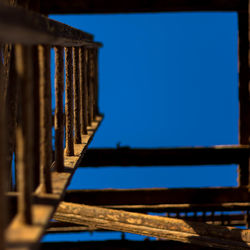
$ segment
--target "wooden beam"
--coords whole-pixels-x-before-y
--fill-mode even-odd
[[[160,250],[181,250],[179,249],[188,250],[211,250],[212,248],[201,247],[190,244],[185,244],[180,242],[168,241],[138,241],[118,240],[111,240],[107,241],[102,241],[80,242],[49,242],[41,244],[41,250],[80,250],[78,249],[91,250],[97,249],[104,250],[136,250],[134,249],[143,250],[155,249]]]
[[[61,202],[53,218],[59,221],[75,223],[77,224],[90,226],[94,228],[101,228],[116,231],[126,232],[164,239],[177,241],[186,243],[190,243],[207,247],[218,247],[224,249],[248,249],[250,246],[250,230],[244,230],[228,227],[209,225],[205,223],[193,222],[185,220],[148,215],[137,213],[127,212],[119,210],[108,209],[91,206],[75,204],[73,203]]]
[[[211,213],[208,215],[198,215],[194,216],[190,215],[169,214],[167,217],[184,219],[187,220],[193,221],[206,222],[210,224],[218,225],[235,226],[245,226],[246,222],[245,214],[241,213],[235,214],[227,214],[215,215]],[[51,222],[46,232],[47,233],[63,233],[84,232],[92,232],[93,230],[94,229],[88,226],[79,225],[71,223],[52,221],[54,222]],[[102,229],[97,229],[94,231],[103,232],[109,232],[109,231]]]
[[[249,21],[250,23],[249,14],[249,10],[250,6],[248,0],[245,0],[244,3],[246,11],[238,14],[238,30],[239,28],[238,37],[238,45],[239,77],[239,140],[240,144],[250,145],[250,84],[249,80],[250,60],[250,54],[249,43],[250,39],[249,34]],[[244,160],[239,166],[239,171],[238,181],[240,186],[246,186],[250,184],[250,170],[249,172],[250,164],[250,157],[244,159]]]
[[[233,202],[249,202],[250,195],[248,189],[243,187],[241,188],[228,188],[222,187],[220,188],[175,188],[171,189],[163,188],[141,189],[113,189],[91,190],[68,190],[65,197],[65,201],[70,202],[82,204],[95,205],[145,205],[168,204],[203,204]]]
[[[50,19],[37,13],[22,8],[16,7],[10,7],[0,4],[0,41],[8,43],[18,43],[30,45],[43,44],[55,45],[60,46],[86,46],[95,47],[101,46],[101,44],[93,42],[93,37],[92,35],[59,22]]]
[[[190,165],[233,164],[237,164],[246,161],[250,154],[250,146],[238,145],[232,145],[230,146],[199,147],[173,148],[157,148],[153,149],[124,147],[115,149],[116,148],[108,148],[90,149],[88,150],[84,159],[80,164],[81,167],[86,166],[96,167],[103,166],[168,166],[185,165],[190,166]]]
[[[193,0],[150,0],[146,1],[140,0],[134,0],[120,1],[108,0],[104,1],[96,0],[71,0],[70,2],[66,0],[42,0],[41,3],[41,11],[48,14],[56,14],[97,13],[131,13],[154,12],[184,11],[237,11],[242,10],[242,6],[244,1],[238,0],[205,0],[201,1]]]

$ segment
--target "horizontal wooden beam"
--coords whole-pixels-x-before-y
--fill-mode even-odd
[[[219,188],[175,188],[171,189],[165,188],[139,189],[112,189],[90,190],[69,190],[66,192],[65,201],[70,202],[82,204],[94,205],[98,206],[109,205],[146,205],[169,204],[190,204],[191,207],[193,203],[194,204],[212,204],[236,202],[249,202],[250,196],[248,189],[243,187],[239,188],[235,187],[226,188],[223,187]]]
[[[245,226],[246,224],[246,215],[242,213],[234,214],[227,214],[215,215],[210,213],[210,214],[199,215],[195,215],[171,214],[166,215],[166,217],[177,218],[193,221],[206,222],[210,224],[220,225],[233,226]],[[93,230],[94,229],[88,226],[78,225],[71,223],[52,221],[49,226],[46,232],[47,233],[51,234],[52,233],[62,233],[83,232],[89,232]],[[109,231],[102,229],[97,229],[94,231],[103,232],[109,232]]]
[[[110,240],[108,241],[102,241],[80,242],[49,242],[41,244],[41,250],[80,250],[78,249],[91,250],[97,249],[104,250],[136,250],[134,249],[143,250],[155,249],[160,250],[181,250],[179,249],[188,250],[211,250],[211,248],[206,248],[197,246],[190,244],[185,244],[180,242],[168,241],[139,241],[117,240]]]
[[[20,7],[14,7],[6,6],[0,3],[0,39],[2,42],[13,43],[19,43],[31,45],[37,44],[41,44],[65,46],[83,46],[98,47],[102,44],[93,42],[93,36],[90,34],[53,20],[34,12],[24,9]]]
[[[96,0],[70,0],[72,1],[64,0],[42,0],[41,3],[41,8],[42,12],[50,14],[90,13],[132,13],[155,12],[184,11],[238,11],[243,9],[243,5],[244,1],[238,0],[204,0],[200,1],[194,0],[149,0],[145,1],[141,0],[134,0],[120,1],[108,0],[104,1]]]
[[[61,202],[53,218],[59,221],[74,223],[82,225],[87,225],[91,227],[131,233],[143,235],[151,237],[155,237],[168,240],[172,240],[186,243],[190,243],[203,246],[210,246],[225,249],[248,249],[250,246],[250,230],[243,230],[230,227],[217,226],[204,223],[195,222],[179,219],[148,215],[137,213],[127,212],[119,210],[110,209],[64,202]]]
[[[242,145],[233,145],[231,146],[198,147],[174,148],[157,148],[153,149],[139,148],[134,148],[124,147],[115,149],[113,148],[109,148],[89,149],[86,154],[86,156],[80,164],[81,167],[86,166],[94,167],[107,166],[171,166],[182,165],[188,166],[192,165],[231,164],[238,164],[249,158],[250,151],[250,147]]]
[[[82,135],[82,144],[74,144],[75,153],[74,156],[64,156],[64,164],[65,170],[62,172],[57,172],[53,171],[51,174],[52,184],[52,194],[44,194],[41,188],[38,187],[34,194],[34,202],[32,207],[33,225],[24,224],[20,221],[20,217],[17,215],[12,221],[8,227],[6,233],[6,250],[19,250],[33,249],[38,244],[46,229],[54,213],[57,206],[62,199],[64,195],[66,189],[69,184],[72,177],[78,165],[81,158],[83,157],[86,150],[100,124],[102,120],[102,117],[98,116],[91,126],[88,126],[88,131],[87,135]]]

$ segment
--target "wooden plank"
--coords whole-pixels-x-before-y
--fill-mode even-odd
[[[176,165],[184,166],[196,165],[227,164],[237,164],[248,160],[250,152],[250,147],[248,146],[231,145],[231,146],[198,147],[174,148],[156,148],[152,149],[142,148],[133,148],[125,147],[114,149],[116,148],[107,148],[89,149],[86,156],[80,164],[81,167],[88,166],[94,167],[105,166],[178,166]]]
[[[100,228],[143,235],[151,237],[157,237],[162,239],[178,241],[186,243],[190,243],[203,246],[218,247],[225,249],[248,249],[250,246],[250,230],[244,230],[228,227],[209,225],[205,223],[194,222],[185,220],[156,216],[148,215],[137,213],[127,212],[120,210],[107,209],[98,207],[77,204],[64,202],[61,202],[58,207],[53,218],[59,221],[75,223],[77,224],[90,226],[94,228]]]
[[[96,0],[71,0],[70,2],[66,0],[55,0],[51,1],[47,0],[43,0],[41,3],[41,11],[48,14],[56,14],[97,13],[129,13],[152,12],[157,12],[180,11],[237,11],[242,10],[242,6],[244,1],[238,0],[205,0],[201,1],[193,0],[147,0],[149,1],[135,0],[120,1],[108,0],[104,1]]]
[[[232,214],[212,215],[211,213],[208,215],[204,215],[190,216],[175,214],[168,215],[167,217],[175,218],[179,218],[192,221],[206,222],[210,224],[216,225],[237,226],[245,226],[246,222],[245,218],[245,214],[241,213],[236,214]],[[51,234],[52,233],[57,233],[88,232],[92,232],[93,230],[94,229],[88,226],[79,225],[71,223],[53,221],[53,222],[50,223],[49,227],[46,232],[47,233]],[[97,229],[94,231],[107,232],[109,231],[102,229]]]
[[[212,248],[201,247],[190,244],[185,244],[180,242],[168,241],[162,241],[164,240],[156,241],[148,241],[150,240],[142,241],[138,241],[118,240],[111,240],[107,241],[93,241],[87,242],[89,241],[79,242],[49,242],[41,244],[41,250],[55,250],[53,249],[62,250],[77,250],[81,249],[88,250],[92,250],[96,249],[105,250],[143,250],[155,249],[160,250],[181,250],[179,249],[188,250],[211,250]]]
[[[102,205],[145,205],[168,204],[203,204],[218,203],[241,202],[249,202],[250,195],[248,189],[243,187],[241,188],[231,188],[220,187],[216,188],[177,188],[169,189],[165,188],[133,189],[113,189],[91,190],[68,190],[65,197],[65,201],[70,202],[82,204],[94,205],[98,206]]]
[[[250,61],[249,54],[250,56],[249,43],[250,39],[249,34],[249,1],[244,1],[246,11],[238,14],[238,20],[239,36],[238,38],[239,42],[238,46],[239,50],[238,54],[239,66],[239,116],[240,114],[239,121],[239,140],[240,144],[250,145],[250,93],[249,74],[250,64],[249,66]],[[249,171],[250,163],[249,165],[250,159],[249,157],[244,159],[244,161],[239,165],[239,169],[238,174],[239,172],[238,181],[240,186],[249,185],[250,181],[250,175]]]
[[[97,120],[93,122],[91,127],[88,127],[88,135],[82,135],[82,144],[75,144],[75,156],[66,156],[64,153],[64,163],[65,167],[64,172],[51,172],[52,186],[52,194],[44,194],[41,189],[38,188],[35,193],[35,198],[34,196],[35,203],[32,207],[33,219],[33,225],[25,225],[20,223],[20,219],[17,215],[7,229],[6,235],[7,245],[7,250],[22,249],[30,249],[38,244],[45,230],[45,229],[53,215],[55,209],[59,202],[62,198],[75,170],[78,165],[94,135],[95,132],[99,126],[102,119],[103,118],[99,116]]]
[[[92,35],[56,21],[49,19],[46,17],[19,7],[11,7],[0,4],[0,39],[2,42],[19,43],[31,45],[41,44],[45,44],[63,46],[83,46],[83,45],[92,47],[101,46],[101,43],[94,43]]]

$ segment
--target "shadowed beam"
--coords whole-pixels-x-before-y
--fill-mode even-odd
[[[153,148],[155,149],[137,148],[132,149],[128,147],[116,148],[109,148],[89,149],[86,153],[85,157],[80,164],[80,166],[89,166],[93,167],[104,166],[165,166],[188,165],[234,164],[238,164],[248,158],[250,153],[250,147],[242,145],[235,145],[233,146],[225,146],[203,147],[170,148]]]
[[[145,205],[168,204],[207,204],[237,202],[248,202],[250,197],[249,198],[249,193],[247,188],[229,188],[219,187],[217,188],[175,188],[171,189],[163,188],[137,189],[112,189],[90,190],[68,190],[65,197],[65,201],[70,202],[82,204],[95,205]]]
[[[64,0],[42,0],[41,3],[41,11],[48,14],[58,14],[81,13],[130,13],[157,12],[180,11],[239,11],[244,8],[242,0],[204,0],[200,1],[194,0],[146,0],[148,1],[140,0],[132,0],[122,1],[108,0],[104,1],[100,0],[70,0],[72,1]]]
[[[145,250],[153,249],[164,250],[175,250],[179,249],[188,250],[211,250],[211,248],[207,248],[196,246],[189,244],[185,244],[180,242],[168,241],[138,241],[116,240],[110,240],[108,241],[102,241],[80,242],[56,242],[42,243],[40,249],[43,250],[77,250],[81,249],[88,250],[94,250],[98,249],[103,250]]]
[[[238,229],[231,227],[209,225],[205,223],[195,222],[179,219],[148,215],[137,213],[127,212],[120,210],[109,209],[97,207],[64,202],[61,201],[53,218],[59,221],[68,222],[83,225],[87,225],[93,228],[100,228],[115,231],[125,232],[164,239],[177,241],[186,243],[190,243],[207,247],[219,247],[225,249],[249,249],[250,243],[250,231]]]

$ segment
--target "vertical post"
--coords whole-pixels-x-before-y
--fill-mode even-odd
[[[93,88],[93,78],[94,74],[93,69],[93,53],[92,49],[89,48],[88,51],[88,116],[89,126],[91,126],[91,124],[94,119],[94,115],[93,100],[94,93]]]
[[[76,144],[80,144],[81,142],[81,133],[80,114],[80,93],[79,74],[79,48],[77,47],[73,47],[73,78],[74,98],[74,141]]]
[[[85,100],[85,104],[86,114],[85,112],[86,118],[86,126],[91,126],[91,122],[89,118],[89,52],[87,48],[85,46],[84,53],[84,71],[85,75],[84,82],[84,88],[85,96],[84,94]]]
[[[56,46],[55,48],[55,99],[56,104],[55,111],[55,122],[54,120],[55,128],[55,167],[56,171],[61,172],[64,170],[64,157],[63,150],[64,128],[64,124],[63,103],[64,81],[64,51],[63,47]]]
[[[86,78],[86,73],[85,69],[86,67],[84,55],[84,47],[80,47],[79,50],[79,61],[80,75],[79,73],[80,79],[80,106],[81,126],[81,134],[87,134],[87,104],[86,100],[87,92],[85,88],[87,88],[86,81],[85,76]]]
[[[40,102],[40,183],[42,186],[44,192],[48,193],[52,193],[51,178],[50,169],[52,162],[52,122],[51,99],[51,93],[50,70],[50,47],[45,45],[38,45],[39,59],[39,80]]]
[[[95,55],[94,59],[95,65],[95,115],[99,115],[99,102],[98,104],[99,97],[98,93],[99,89],[98,69],[98,48],[95,48]]]
[[[39,90],[39,75],[38,54],[38,47],[34,45],[33,50],[33,63],[34,71],[33,69],[34,74],[33,89],[34,111],[34,141],[34,170],[34,186],[33,188],[34,190],[39,186],[40,182],[40,104],[39,97],[40,99]]]
[[[7,212],[6,205],[6,199],[4,193],[5,195],[6,189],[6,176],[7,164],[6,160],[7,150],[7,140],[6,136],[7,132],[6,119],[6,114],[5,110],[4,105],[0,105],[0,136],[1,140],[0,147],[0,164],[1,162],[0,171],[0,200],[1,204],[0,209],[0,249],[5,249],[4,246],[5,245],[4,238],[4,233],[6,225],[6,217],[9,216],[5,213]]]
[[[249,61],[250,57],[249,44],[249,1],[245,1],[246,3],[245,7],[245,11],[238,13],[239,35],[238,33],[239,42],[238,46],[239,50],[238,55],[239,53],[239,110],[240,115],[239,124],[239,143],[245,145],[249,145],[250,141],[250,98],[249,75]],[[238,171],[238,178],[239,186],[244,186],[249,185],[250,181],[249,166],[249,157],[243,160],[239,166]]]
[[[67,156],[73,156],[74,154],[73,132],[73,89],[72,68],[72,48],[70,48],[66,47],[65,50],[66,78],[65,99],[65,106],[66,126],[66,147],[65,151]]]
[[[32,171],[34,164],[33,151],[33,126],[34,122],[33,113],[33,89],[32,54],[31,47],[20,45],[15,45],[16,61],[16,68],[17,78],[19,82],[20,87],[21,109],[21,115],[18,123],[16,139],[17,139],[17,148],[16,152],[17,162],[18,186],[19,197],[18,198],[18,211],[20,218],[23,223],[32,224],[31,205],[32,203],[31,198],[32,186],[31,182],[32,178]]]

